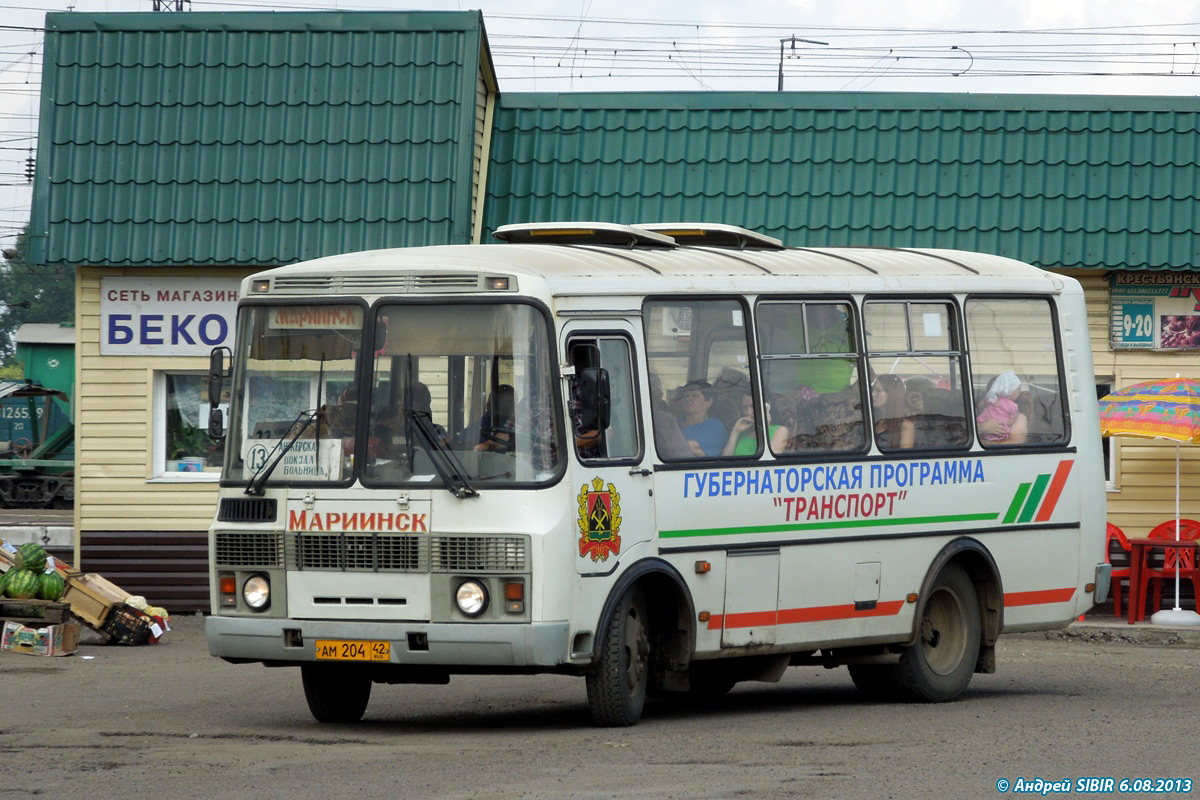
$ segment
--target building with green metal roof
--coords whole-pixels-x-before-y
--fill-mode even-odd
[[[794,246],[856,245],[954,248],[996,253],[1050,268],[1189,270],[1200,261],[1196,202],[1200,194],[1200,99],[1080,96],[759,92],[755,93],[503,94],[497,107],[485,219],[486,228],[525,220],[584,219],[605,221],[716,220],[764,232]]]
[[[38,159],[31,224],[31,261],[79,266],[76,324],[79,332],[77,545],[86,568],[110,572],[152,600],[182,609],[207,607],[205,531],[212,510],[214,472],[175,474],[171,457],[201,399],[191,396],[205,363],[193,350],[171,349],[154,337],[137,353],[116,347],[112,316],[137,305],[130,295],[202,298],[189,313],[215,320],[231,307],[230,286],[257,269],[351,250],[490,240],[490,232],[504,223],[577,219],[623,222],[710,221],[746,226],[796,246],[948,247],[1002,254],[1079,277],[1088,291],[1098,386],[1120,385],[1200,366],[1198,355],[1121,339],[1122,285],[1151,272],[1165,303],[1187,304],[1200,288],[1194,269],[1200,262],[1200,98],[870,93],[502,93],[497,85],[479,12],[291,12],[216,14],[48,14]],[[1112,518],[1135,532],[1159,504],[1162,466],[1156,447],[1113,448]],[[123,561],[132,545],[166,568],[138,574]]]
[[[482,105],[495,90],[481,14],[420,12],[48,14],[36,185],[30,239],[33,261],[92,266],[259,266],[292,262],[346,250],[469,241],[480,168]]]

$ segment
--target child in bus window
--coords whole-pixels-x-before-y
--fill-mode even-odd
[[[1021,381],[1014,371],[1006,371],[996,376],[989,384],[976,417],[981,440],[989,444],[1016,443],[1014,436],[1024,442],[1023,432],[1027,427],[1027,418],[1021,413],[1016,401],[1021,391]]]

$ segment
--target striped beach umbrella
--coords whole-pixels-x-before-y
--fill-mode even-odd
[[[1200,443],[1200,381],[1177,377],[1173,379],[1143,382],[1123,388],[1103,397],[1099,402],[1102,435],[1161,438],[1184,443]]]
[[[1175,533],[1178,540],[1180,533],[1179,490],[1179,445],[1183,443],[1200,444],[1200,381],[1177,376],[1173,379],[1142,382],[1114,391],[1099,400],[1099,410],[1102,435],[1165,439],[1175,442]],[[1160,611],[1151,619],[1172,624],[1200,624],[1200,614],[1182,611],[1179,604],[1179,576],[1176,572],[1175,605],[1172,611]]]

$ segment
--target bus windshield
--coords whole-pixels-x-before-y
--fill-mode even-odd
[[[383,304],[373,311],[349,304],[244,307],[239,322],[239,370],[233,392],[226,479],[256,483],[347,483],[358,477],[366,486],[443,485],[460,496],[474,492],[474,486],[527,485],[552,479],[559,469],[560,430],[553,404],[550,346],[546,320],[533,306],[518,304]],[[373,342],[363,341],[366,328],[373,331]]]
[[[341,481],[348,478],[349,459],[343,454],[343,431],[353,430],[353,419],[334,418],[333,413],[316,414],[319,408],[343,410],[354,394],[356,369],[361,345],[364,310],[360,305],[279,305],[242,308],[239,320],[239,368],[232,396],[229,435],[230,440],[224,478],[248,481],[270,470],[269,482],[314,481]]]
[[[407,304],[382,306],[377,310],[370,382],[367,454],[362,476],[364,484],[423,483],[446,479],[442,472],[457,469],[468,482],[482,486],[546,481],[554,476],[559,466],[559,426],[553,406],[551,358],[545,318],[532,306],[519,304]]]

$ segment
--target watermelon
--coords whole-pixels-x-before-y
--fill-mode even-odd
[[[63,578],[55,572],[47,572],[39,576],[36,596],[40,599],[52,601],[56,601],[60,600],[64,593],[65,585]]]
[[[18,599],[32,599],[37,593],[39,577],[37,573],[26,569],[13,569],[10,573],[5,585],[5,593],[8,597]]]
[[[41,573],[45,568],[47,561],[47,554],[43,546],[34,542],[30,542],[21,545],[18,549],[15,558],[15,568],[33,571],[35,573]]]

